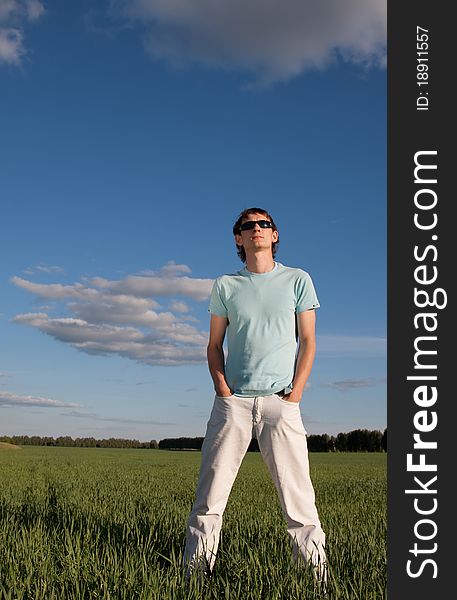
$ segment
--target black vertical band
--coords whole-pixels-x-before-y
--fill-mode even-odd
[[[451,146],[455,125],[455,109],[451,107],[451,86],[455,77],[453,63],[455,37],[449,3],[409,0],[388,3],[388,382],[388,467],[389,489],[388,544],[388,595],[392,600],[444,598],[452,594],[455,568],[451,543],[455,535],[456,523],[452,489],[457,473],[454,455],[457,451],[453,443],[454,407],[457,397],[451,375],[457,376],[454,308],[456,265],[457,220],[452,219],[457,198],[452,185],[454,151]]]

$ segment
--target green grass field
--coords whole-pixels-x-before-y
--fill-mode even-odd
[[[203,588],[194,581],[186,589],[180,563],[184,543],[185,523],[193,501],[200,459],[200,452],[172,452],[153,450],[24,447],[20,450],[0,448],[0,599],[21,600],[123,599],[127,600],[232,599],[298,600],[321,597],[308,573],[292,563],[290,542],[273,484],[259,454],[247,454],[237,479],[226,510],[220,548],[213,577]],[[355,600],[386,598],[386,454],[310,454],[310,461],[318,508],[327,539],[327,553],[330,566],[328,597]]]

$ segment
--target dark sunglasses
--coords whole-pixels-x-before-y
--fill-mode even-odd
[[[243,231],[250,230],[254,229],[257,224],[258,224],[260,228],[266,229],[269,228],[273,228],[273,226],[271,222],[267,220],[265,220],[251,221],[253,220],[242,223],[240,226],[240,230]]]

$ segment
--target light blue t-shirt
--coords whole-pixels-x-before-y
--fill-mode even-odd
[[[276,262],[273,270],[265,273],[255,273],[248,271],[246,267],[236,273],[220,276],[214,282],[208,309],[210,313],[227,318],[227,356],[225,370],[227,383],[237,396],[248,397],[268,395],[291,386],[294,374],[296,351],[297,347],[295,314],[320,306],[311,278],[308,273],[298,268],[288,267]]]

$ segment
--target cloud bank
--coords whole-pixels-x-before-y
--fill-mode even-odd
[[[33,282],[23,277],[15,276],[10,279],[13,284],[40,299],[53,301],[49,307],[19,314],[12,318],[13,322],[34,328],[87,354],[105,356],[116,355],[148,365],[173,366],[205,363],[208,332],[200,329],[198,319],[190,313],[194,302],[208,301],[212,286],[213,279],[192,278],[190,267],[171,262],[158,270],[129,275],[119,280],[96,277],[71,284],[51,283],[47,284]],[[374,337],[340,336],[320,335],[318,339],[317,351],[329,357],[354,356],[371,356],[386,357],[386,339]]]
[[[13,318],[14,322],[32,327],[85,353],[99,355],[118,355],[148,365],[175,366],[185,364],[199,364],[205,362],[206,357],[207,333],[188,323],[188,305],[180,297],[196,301],[208,300],[213,280],[195,278],[181,274],[190,272],[189,267],[170,262],[157,272],[152,271],[142,275],[130,275],[118,281],[97,277],[84,283],[78,282],[67,285],[57,283],[47,284],[35,283],[18,275],[10,279],[13,284],[40,298],[57,302],[63,316],[52,316],[45,312],[30,312],[17,315]],[[170,303],[168,308],[161,305],[163,301]]]
[[[268,85],[275,82],[288,80],[310,69],[323,69],[339,60],[365,67],[384,67],[386,63],[386,40],[387,4],[385,0],[109,0],[109,7],[102,18],[103,8],[97,8],[98,19],[105,22],[107,26],[95,28],[101,31],[112,29],[114,24],[116,31],[135,28],[141,35],[145,49],[155,59],[180,67],[194,64],[229,69],[239,69],[251,75],[256,85]],[[18,66],[27,53],[24,30],[29,25],[38,21],[46,10],[41,0],[0,0],[0,63]],[[86,17],[95,9],[91,7]]]
[[[23,58],[27,52],[24,42],[24,25],[35,22],[41,17],[45,10],[43,4],[37,0],[0,0],[0,64],[7,64],[15,66],[19,66]]]
[[[351,390],[364,388],[369,387],[376,385],[377,381],[371,378],[366,378],[362,379],[347,379],[331,382],[325,385],[343,392],[351,391]]]
[[[17,407],[27,407],[58,408],[80,408],[81,405],[74,403],[68,403],[58,400],[43,397],[27,395],[28,396],[23,396],[4,391],[0,391],[0,406]]]
[[[28,275],[32,275],[36,273],[36,272],[56,274],[59,273],[63,274],[65,270],[61,267],[56,265],[50,265],[40,264],[33,267],[28,267],[22,272]]]
[[[387,2],[383,0],[218,0],[111,0],[110,15],[127,21],[143,30],[144,47],[155,59],[164,60],[176,66],[185,66],[193,63],[217,67],[241,69],[252,74],[257,84],[267,85],[279,81],[285,81],[309,69],[326,67],[339,59],[366,67],[384,67],[386,62],[386,38]]]
[[[334,357],[344,356],[385,357],[387,352],[387,339],[382,337],[360,336],[343,336],[319,335],[317,342],[317,352]]]
[[[165,422],[154,420],[134,419],[128,418],[124,418],[104,417],[100,416],[95,413],[91,413],[79,411],[70,411],[72,412],[62,413],[62,416],[77,418],[88,419],[91,421],[96,421],[109,422],[133,425],[178,425],[173,422]]]

